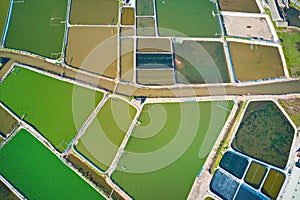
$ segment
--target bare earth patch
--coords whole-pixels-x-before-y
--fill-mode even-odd
[[[269,40],[272,40],[273,38],[271,31],[265,18],[259,17],[251,17],[237,16],[233,16],[223,15],[223,18],[226,31],[226,34],[232,36],[237,36],[250,38],[254,37],[261,38]]]

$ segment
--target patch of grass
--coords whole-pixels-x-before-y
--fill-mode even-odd
[[[294,31],[281,31],[283,32],[278,32],[278,35],[279,37],[282,41],[283,50],[286,60],[288,69],[292,77],[299,77],[300,75],[300,32]]]
[[[83,176],[90,181],[99,189],[100,189],[108,198],[111,193],[113,189],[106,181],[104,176],[95,171],[87,164],[83,162],[76,156],[72,154],[70,154],[66,159],[68,163],[70,163],[75,169],[79,171],[82,175]],[[115,195],[119,198],[112,198],[115,199],[122,199],[122,197],[117,194]]]
[[[218,148],[215,154],[212,162],[210,165],[211,172],[213,175],[215,171],[219,165],[219,164],[224,153],[228,149],[230,144],[229,144],[231,140],[231,136],[235,133],[235,127],[238,126],[237,122],[241,117],[241,116],[243,113],[247,102],[239,102],[238,105],[238,110],[236,111],[236,115],[234,119],[231,121],[231,125],[228,126],[230,127],[228,131],[229,132],[220,143]]]
[[[19,200],[19,199],[5,184],[0,181],[0,199],[7,200]],[[1,139],[0,142],[1,144]]]
[[[6,136],[12,132],[18,125],[18,121],[12,116],[4,109],[1,106],[0,109],[0,134],[4,134],[2,135]]]
[[[300,98],[296,98],[294,99],[290,99],[286,100],[282,99],[279,99],[279,102],[281,105],[285,110],[291,119],[298,128],[300,125]]]
[[[300,10],[300,7],[296,5],[296,4],[291,1],[290,2],[290,6],[291,6],[299,10]],[[299,1],[298,0],[298,2],[299,2]]]

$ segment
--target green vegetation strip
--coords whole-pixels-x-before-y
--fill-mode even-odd
[[[29,199],[87,199],[106,199],[96,191],[67,166],[48,149],[36,139],[28,132],[22,128],[13,139],[0,150],[0,170],[2,175]]]
[[[233,105],[229,100],[225,102],[210,102],[188,103],[173,103],[147,104],[143,109],[138,122],[127,145],[124,153],[119,163],[118,168],[112,175],[113,180],[118,184],[135,199],[186,199],[197,175],[203,165],[223,126]],[[220,105],[227,106],[228,110],[220,107]]]
[[[88,128],[85,134],[81,137],[76,146],[76,149],[85,157],[92,162],[102,170],[104,171],[108,169],[123,140],[128,129],[131,124],[134,117],[136,113],[136,109],[132,106],[122,100],[114,98],[110,98],[105,104],[98,114],[97,117]]]
[[[259,188],[262,181],[267,171],[266,167],[258,163],[254,162],[252,162],[248,170],[245,178],[245,182],[257,189]]]
[[[8,15],[9,8],[10,6],[10,2],[12,1],[8,0],[1,0],[0,3],[0,45],[2,42],[2,38],[5,28],[6,22]]]
[[[287,112],[289,116],[296,126],[297,127],[299,127],[300,123],[300,98],[297,98],[293,99],[289,99],[285,100],[283,99],[279,99],[279,102],[286,112]]]
[[[278,32],[278,35],[281,40],[282,40],[283,50],[286,60],[288,68],[292,77],[299,77],[300,75],[300,31],[294,31],[296,32],[290,31],[288,32]]]
[[[268,163],[281,168],[285,168],[287,163],[290,151],[291,146],[294,136],[294,129],[288,120],[274,102],[270,101],[253,101],[249,103],[232,144],[233,148],[237,150],[250,156]]]
[[[24,50],[47,57],[54,58],[59,58],[62,51],[63,40],[64,36],[67,4],[68,0],[53,0],[49,1],[31,0],[25,0],[25,1],[13,4],[12,14],[5,43],[6,47],[15,49]]]
[[[94,170],[86,163],[82,162],[78,157],[72,154],[70,154],[66,159],[66,161],[74,167],[80,173],[87,179],[90,181],[99,189],[107,196],[105,197],[109,197],[113,189],[105,180],[105,177]],[[118,199],[123,199],[115,190],[112,196],[111,196],[113,200]]]
[[[3,108],[0,105],[0,134],[4,134],[2,135],[6,136],[12,132],[18,125],[18,121],[12,116]]]
[[[55,79],[21,67],[15,67],[13,70],[0,86],[0,97],[1,101],[20,117],[24,117],[24,120],[31,124],[59,150],[62,151],[66,148],[68,144],[76,134],[78,129],[80,128],[98,103],[102,99],[103,95],[102,93],[61,81]]]
[[[0,181],[0,199],[7,200],[19,200],[19,199],[5,184]]]

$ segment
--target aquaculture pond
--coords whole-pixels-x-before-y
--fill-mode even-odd
[[[0,171],[3,176],[29,199],[86,199],[87,197],[90,199],[106,199],[66,165],[58,158],[45,146],[27,131],[23,129],[16,134],[13,139],[0,150]]]
[[[156,3],[157,16],[159,32],[159,35],[164,36],[178,36],[201,37],[220,37],[220,31],[218,21],[218,16],[214,14],[216,13],[215,7],[215,3],[208,0],[199,1],[197,0],[190,0],[186,1],[176,0],[171,1],[161,0],[157,0]]]
[[[68,0],[53,0],[49,1],[31,0],[25,0],[13,4],[12,13],[9,25],[8,32],[5,43],[5,47],[28,51],[37,54],[47,57],[56,59],[61,56],[64,36],[67,5]]]
[[[170,85],[175,83],[174,76],[174,70],[172,69],[142,69],[136,71],[136,75],[137,83],[147,85]]]
[[[273,169],[272,168],[269,172],[265,181],[262,188],[262,192],[268,196],[272,199],[276,199],[280,191],[285,180],[285,176],[283,173]]]
[[[13,70],[0,86],[0,100],[21,118],[31,124],[47,139],[59,150],[62,151],[66,148],[68,144],[77,133],[77,131],[82,125],[95,108],[96,104],[102,99],[103,93],[98,92],[55,79],[45,75],[17,66]]]
[[[237,81],[251,81],[255,80],[264,79],[279,78],[285,76],[282,62],[278,47],[275,47],[263,45],[253,44],[234,42],[228,42],[229,46],[230,54],[234,71]]]
[[[118,23],[119,3],[119,1],[109,0],[72,0],[71,3],[70,14],[70,18],[69,20],[71,24],[86,24],[115,25]]]
[[[137,51],[140,52],[170,52],[172,51],[172,47],[170,39],[166,38],[138,38],[137,41]]]
[[[136,109],[125,101],[115,98],[110,98],[105,104],[98,114],[92,123],[85,132],[85,134],[81,137],[76,146],[76,148],[82,156],[86,158],[99,168],[104,171],[108,169],[116,154],[129,128],[136,113]]]
[[[260,10],[256,2],[256,0],[218,0],[219,4],[220,10],[225,11],[245,12],[248,13],[259,13],[260,11]]]
[[[121,24],[124,25],[134,25],[135,20],[135,16],[134,9],[132,8],[122,8],[121,13]]]
[[[168,54],[150,53],[137,53],[136,56],[136,68],[139,69],[172,69],[173,67],[173,56],[172,54]]]
[[[135,199],[186,199],[196,177],[203,165],[226,121],[233,104],[231,101],[221,102],[198,102],[147,104],[143,107],[142,112],[134,129],[119,163],[117,170],[112,174],[112,179],[130,195]],[[222,109],[219,104],[225,105]]]
[[[290,152],[290,150],[293,140],[295,131],[293,127],[288,120],[274,102],[270,101],[251,101],[248,105],[245,112],[234,139],[233,138],[232,147],[236,150],[280,168],[284,168],[286,167]]]
[[[248,160],[245,158],[235,153],[228,151],[223,155],[219,165],[221,167],[235,176],[240,179],[242,178],[248,165]]]
[[[300,20],[299,15],[300,17],[300,11],[295,8],[291,7],[289,8],[284,10],[286,17],[289,23],[289,26],[294,26],[300,28]]]
[[[235,200],[265,200],[269,200],[269,198],[264,195],[256,190],[255,190],[247,185],[242,183],[235,197]]]
[[[176,80],[178,83],[191,84],[214,83],[225,83],[230,82],[229,74],[226,60],[223,45],[223,43],[219,42],[212,42],[204,41],[200,42],[190,41],[185,41],[183,42],[174,44],[175,57],[176,75]]]
[[[121,55],[120,62],[120,72],[121,80],[131,82],[133,81],[134,71],[134,40],[132,39],[127,39],[127,38],[120,41],[120,51]]]
[[[136,35],[139,36],[156,36],[156,34],[155,19],[152,17],[137,17],[136,20]]]
[[[136,14],[139,16],[153,16],[154,14],[154,0],[136,0]]]
[[[236,179],[229,175],[219,169],[217,169],[214,174],[212,179],[210,183],[210,189],[212,192],[216,194],[223,199],[232,200],[237,190],[240,183]]]
[[[256,162],[251,162],[251,164],[244,179],[246,183],[247,183],[253,187],[257,189],[259,188],[265,175],[267,171],[267,168],[264,166]]]
[[[134,28],[130,27],[121,27],[120,30],[120,37],[122,37],[133,36],[134,34]]]
[[[0,43],[1,45],[3,41],[2,40],[2,36],[3,38],[6,23],[9,12],[10,4],[11,1],[9,0],[3,0],[1,1],[0,2]]]
[[[65,62],[70,65],[74,67],[82,69],[96,74],[100,74],[108,77],[115,78],[117,73],[118,46],[118,39],[117,28],[111,27],[73,27],[69,28],[68,35],[68,39],[66,53]]]

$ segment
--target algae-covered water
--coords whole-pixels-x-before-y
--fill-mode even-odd
[[[115,0],[72,0],[71,2],[70,15],[70,24],[95,24],[100,25],[98,24],[105,25],[116,25],[118,22],[119,1]]]
[[[62,51],[63,40],[64,36],[67,5],[68,0],[53,0],[49,1],[33,0],[25,0],[24,2],[14,3],[13,5],[11,18],[5,43],[6,47],[15,49],[24,50],[47,57],[58,59]]]
[[[208,0],[201,0],[203,1],[195,0],[184,0],[186,1],[178,0],[174,0],[170,1],[166,0],[157,0],[156,3],[157,16],[159,32],[159,35],[164,36],[179,36],[186,35],[192,37],[220,37],[220,31],[218,23],[218,17],[213,15],[216,12],[214,3]],[[163,30],[168,29],[170,30]]]
[[[221,102],[178,103],[148,104],[144,107],[140,116],[139,120],[126,147],[117,169],[112,176],[114,181],[135,199],[186,199],[197,175],[203,165],[227,118],[232,106],[232,102],[223,101]]]
[[[223,44],[220,42],[210,42],[204,41],[200,42],[188,41],[181,42],[183,43],[174,44],[175,57],[176,73],[176,80],[178,83],[191,84],[216,83],[226,83],[230,82],[229,74],[224,51]]]
[[[263,45],[251,44],[235,42],[229,42],[230,55],[231,57],[235,75],[238,81],[249,81],[262,79],[277,78],[283,77],[285,75],[284,72],[283,63],[279,51],[278,47],[269,46]]]
[[[67,166],[49,150],[29,133],[22,128],[13,139],[0,150],[0,171],[3,176],[29,199],[106,199],[89,185]]]
[[[87,129],[85,134],[81,137],[76,146],[76,148],[81,154],[92,162],[104,171],[108,169],[116,154],[131,124],[136,112],[135,108],[126,102],[122,100],[114,98],[110,98],[105,104],[100,111],[97,116],[92,123]]]
[[[92,112],[96,105],[100,100],[104,94],[85,88],[81,87],[46,76],[21,67],[15,67],[13,70],[0,86],[0,97],[1,101],[20,117],[24,117],[24,120],[31,124],[57,148],[62,151],[77,133],[77,129],[81,126]],[[76,95],[73,96],[73,90],[76,89]],[[59,147],[61,143],[63,145]]]

